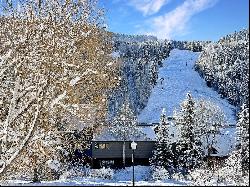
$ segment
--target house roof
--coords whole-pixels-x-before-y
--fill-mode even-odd
[[[148,126],[142,126],[138,125],[138,127],[140,134],[139,136],[128,139],[127,141],[155,141],[155,137],[154,126],[150,125],[152,126],[146,125]],[[114,136],[110,133],[109,129],[107,127],[101,134],[97,135],[94,136],[93,141],[124,141],[120,138],[118,138]]]
[[[201,137],[204,149],[205,149],[205,153],[207,156],[208,152],[207,150],[208,144],[212,146],[215,150],[216,149],[217,153],[215,154],[209,154],[212,156],[216,156],[220,157],[229,155],[233,150],[234,149],[235,141],[235,130],[236,130],[235,126],[227,126],[225,127],[220,129],[220,132],[218,133],[213,137],[213,133],[209,135],[208,142],[205,136]],[[154,130],[157,126],[157,124],[151,125],[153,124],[144,124],[140,125],[140,123],[138,126],[140,130],[141,134],[141,136],[129,139],[126,141],[156,141],[156,135]],[[112,136],[108,129],[105,129],[101,134],[94,136],[93,141],[122,141],[124,140]],[[169,131],[171,139],[171,142],[177,142],[179,137],[179,131],[177,127],[174,122],[175,121],[169,121],[170,124]]]

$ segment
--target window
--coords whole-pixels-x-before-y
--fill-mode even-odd
[[[106,149],[106,144],[99,144],[99,149]]]
[[[95,149],[109,149],[109,143],[95,143]]]

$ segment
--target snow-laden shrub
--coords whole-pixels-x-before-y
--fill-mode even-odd
[[[191,184],[189,185],[196,186],[205,186],[203,185],[207,186],[216,185],[218,182],[216,175],[214,175],[212,171],[207,169],[198,169],[193,171],[190,173],[191,179],[192,177]]]
[[[102,168],[100,169],[92,169],[89,174],[90,177],[97,178],[108,179],[112,179],[114,175],[114,171],[112,169],[108,168]]]
[[[249,184],[249,172],[247,175],[242,178],[242,182],[243,181],[241,185],[248,186]]]
[[[245,174],[243,173],[242,162],[241,153],[239,150],[231,153],[231,154],[227,159],[224,166],[220,168],[217,171],[218,180],[228,185],[240,186],[243,185],[246,176],[247,178],[249,174]]]
[[[172,177],[174,179],[179,181],[180,180],[184,180],[185,178],[182,173],[174,173]]]
[[[73,168],[62,173],[62,175],[60,175],[60,180],[63,180],[70,179],[78,177],[82,178],[88,176],[89,174],[90,169],[86,167],[77,167]]]
[[[61,164],[60,163],[58,160],[49,160],[46,162],[49,168],[53,170],[58,171],[60,167]]]
[[[70,179],[74,174],[75,173],[72,169],[67,171],[66,171],[61,174],[63,175],[60,175],[59,179],[62,180]]]
[[[165,180],[170,178],[169,173],[164,167],[157,167],[153,169],[152,173],[152,177],[154,181],[161,180]]]
[[[243,175],[241,169],[241,165],[239,159],[237,161],[237,153],[233,153],[226,161],[226,163],[222,165],[211,167],[204,165],[202,168],[194,170],[195,171],[190,172],[191,180],[191,185],[198,186],[214,186],[218,185],[237,186],[247,186],[249,183],[249,174]]]

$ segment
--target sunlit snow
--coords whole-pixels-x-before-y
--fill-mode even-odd
[[[227,119],[230,124],[236,124],[234,114],[235,107],[229,104],[226,99],[222,99],[218,93],[211,88],[207,87],[206,83],[194,69],[195,62],[198,58],[200,53],[186,50],[181,50],[175,49],[171,51],[170,56],[163,63],[163,67],[159,69],[159,75],[158,79],[157,84],[153,89],[149,99],[146,107],[143,109],[138,117],[139,122],[144,123],[152,123],[159,122],[161,113],[163,108],[166,108],[167,115],[172,116],[174,109],[178,109],[180,104],[185,98],[187,93],[190,92],[195,99],[201,99],[210,100],[219,106],[225,113]]]
[[[73,86],[81,79],[78,75],[77,77],[73,79],[70,81],[70,85]]]

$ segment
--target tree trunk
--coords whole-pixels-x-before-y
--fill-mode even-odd
[[[35,167],[33,171],[34,172],[32,181],[33,183],[40,182],[39,180],[39,176],[37,167]]]
[[[123,143],[123,166],[125,170],[125,158],[126,160],[125,153],[125,140]]]

